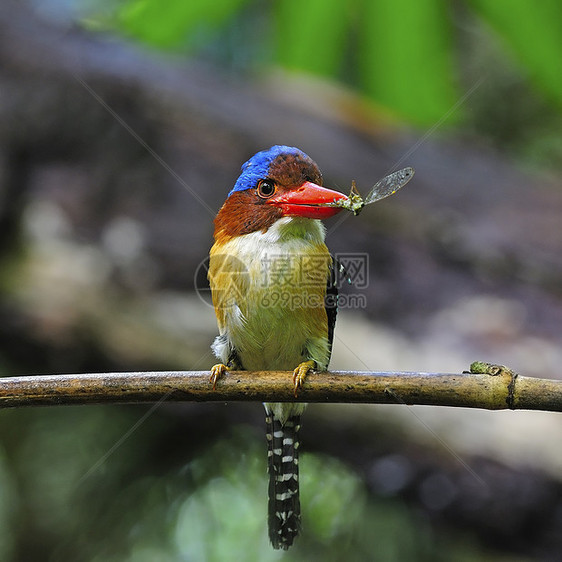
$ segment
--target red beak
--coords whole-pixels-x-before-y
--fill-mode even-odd
[[[324,219],[333,216],[342,210],[342,207],[328,206],[330,204],[343,199],[347,199],[347,196],[342,193],[325,188],[310,182],[305,182],[299,187],[271,198],[267,202],[281,208],[285,216],[296,216],[314,219]]]

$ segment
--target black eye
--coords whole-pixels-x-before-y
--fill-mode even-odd
[[[260,197],[264,198],[268,198],[272,196],[276,191],[276,187],[274,183],[270,180],[261,180],[257,187],[257,192]]]

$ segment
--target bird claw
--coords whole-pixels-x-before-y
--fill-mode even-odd
[[[230,370],[230,368],[223,364],[218,364],[214,365],[211,369],[211,375],[208,381],[213,384],[213,390],[216,390],[216,385],[218,380],[223,377],[226,372]]]
[[[298,392],[302,387],[306,377],[310,371],[314,369],[316,365],[314,361],[311,360],[300,363],[298,367],[294,369],[293,374],[293,378],[294,394],[296,398],[298,393]]]

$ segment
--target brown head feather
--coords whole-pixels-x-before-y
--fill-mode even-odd
[[[215,241],[224,242],[229,238],[261,230],[265,232],[279,219],[284,215],[279,207],[267,204],[267,200],[257,195],[257,185],[252,188],[241,191],[236,191],[231,194],[219,211],[215,220]],[[322,186],[322,175],[316,163],[306,155],[292,153],[278,155],[271,164],[267,176],[261,179],[267,179],[273,181],[277,187],[277,193],[288,191],[300,186],[305,182],[311,182]]]
[[[215,227],[215,240],[223,242],[232,237],[250,233],[260,230],[265,231],[277,221],[283,214],[281,208],[266,204],[266,200],[259,197],[254,189],[242,191],[232,193],[220,209],[214,221]]]

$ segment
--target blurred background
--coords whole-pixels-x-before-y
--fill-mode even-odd
[[[248,156],[275,143],[298,146],[320,164],[327,185],[347,192],[354,178],[362,194],[392,169],[413,165],[416,178],[395,196],[366,209],[361,216],[328,221],[328,244],[334,253],[361,252],[369,256],[366,288],[346,287],[347,294],[363,294],[365,307],[340,310],[331,367],[337,369],[461,372],[477,359],[506,364],[526,376],[560,378],[562,359],[562,91],[560,75],[562,5],[556,0],[355,0],[351,1],[175,0],[4,0],[0,5],[0,367],[2,375],[208,368],[214,363],[209,346],[217,331],[200,267],[212,243],[213,219]],[[34,408],[0,411],[0,560],[146,561],[169,560],[397,560],[496,561],[561,560],[562,541],[562,427],[558,413],[499,412],[399,405],[310,405],[303,422],[301,470],[303,534],[287,554],[269,547],[266,529],[266,448],[262,407],[258,404],[163,404]]]

